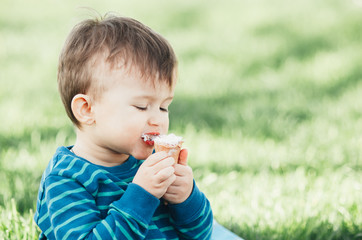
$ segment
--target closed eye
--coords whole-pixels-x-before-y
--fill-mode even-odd
[[[134,106],[135,108],[141,111],[146,111],[147,109],[147,107],[138,106]]]
[[[160,108],[160,110],[164,112],[168,112],[168,109],[166,108]]]

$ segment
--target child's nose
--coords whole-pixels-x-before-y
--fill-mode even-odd
[[[162,122],[162,115],[159,113],[155,112],[149,117],[148,122],[148,124],[151,126],[159,126]]]

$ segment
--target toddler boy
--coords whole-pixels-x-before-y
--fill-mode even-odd
[[[40,239],[209,239],[211,235],[213,218],[209,202],[205,196],[195,185],[191,168],[187,164],[187,149],[182,149],[179,159],[173,159],[164,152],[153,153],[153,141],[143,141],[142,136],[167,134],[169,125],[168,108],[173,98],[176,79],[177,61],[172,48],[164,38],[136,20],[124,17],[108,16],[100,20],[86,20],[74,27],[66,42],[59,59],[58,76],[59,91],[68,116],[76,127],[76,141],[74,146],[59,147],[51,160],[42,177],[39,190],[35,220],[41,231]]]

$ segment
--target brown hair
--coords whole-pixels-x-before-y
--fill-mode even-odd
[[[107,15],[101,19],[92,19],[84,20],[73,28],[67,39],[60,55],[58,70],[58,86],[61,98],[69,117],[75,125],[80,126],[71,109],[71,103],[74,96],[79,93],[86,94],[89,92],[93,93],[95,97],[99,95],[101,90],[100,84],[94,83],[94,79],[92,76],[92,69],[93,59],[100,54],[107,54],[106,59],[111,65],[115,65],[120,59],[126,63],[137,67],[142,76],[152,77],[165,82],[171,87],[175,79],[175,72],[177,68],[177,60],[172,48],[166,39],[138,21],[130,18]]]

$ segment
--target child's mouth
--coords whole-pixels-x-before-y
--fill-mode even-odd
[[[160,135],[160,133],[156,132],[149,132],[151,133],[146,133],[142,134],[142,136],[141,137],[146,144],[152,146],[154,145],[154,138]]]

